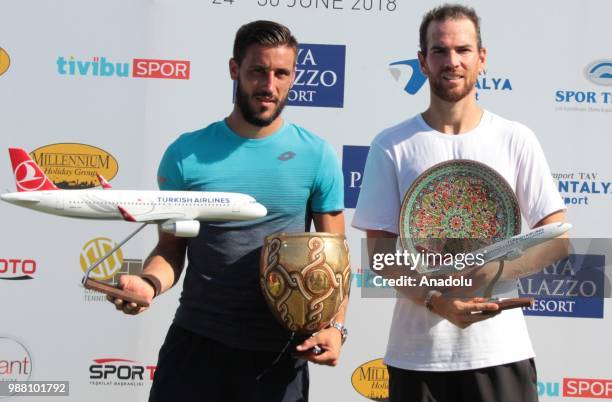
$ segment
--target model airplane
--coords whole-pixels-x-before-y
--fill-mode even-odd
[[[2,194],[0,198],[5,201],[19,206],[51,214],[75,218],[105,220],[121,220],[143,223],[140,227],[117,245],[89,268],[83,280],[83,284],[87,285],[89,273],[141,230],[148,224],[158,224],[161,230],[179,237],[194,237],[198,235],[201,221],[239,221],[261,218],[267,214],[266,208],[249,195],[239,193],[219,192],[112,190],[110,185],[103,177],[97,175],[103,190],[96,189],[78,190],[62,190],[57,187],[22,148],[9,148],[9,152],[18,192]]]
[[[501,260],[512,260],[521,256],[523,252],[529,248],[557,237],[571,229],[572,225],[564,222],[554,222],[556,223],[547,224],[529,231],[526,233],[517,235],[471,252],[469,253],[475,256],[482,256],[478,265],[483,265],[489,262]],[[418,269],[421,274],[447,275],[455,274],[468,266],[462,264],[462,269],[454,265],[429,267],[423,266]]]
[[[199,231],[199,221],[228,221],[256,219],[266,215],[266,208],[250,196],[238,193],[183,191],[160,191],[112,190],[106,180],[99,176],[104,191],[95,189],[79,190],[63,190],[56,187],[23,149],[10,147],[9,151],[18,192],[0,195],[1,200],[23,207],[51,214],[76,218],[114,220],[160,224],[162,230],[180,237],[195,237]]]

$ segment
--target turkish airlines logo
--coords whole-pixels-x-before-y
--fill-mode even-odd
[[[35,191],[39,189],[44,185],[45,181],[45,177],[42,175],[37,175],[37,171],[35,163],[32,161],[24,161],[18,165],[14,172],[16,184],[21,190],[28,191]]]

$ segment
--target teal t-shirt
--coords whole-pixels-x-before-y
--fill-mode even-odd
[[[309,229],[310,212],[321,213],[343,210],[343,176],[334,150],[327,142],[297,125],[285,123],[276,133],[261,139],[246,139],[232,132],[223,120],[200,130],[182,135],[166,149],[158,171],[159,187],[164,190],[222,191],[249,194],[268,209],[267,216],[251,221],[216,223],[202,222],[198,237],[188,239],[188,264],[179,306],[175,318],[176,324],[187,329],[237,348],[256,350],[280,350],[290,336],[275,320],[264,301],[259,285],[259,254],[265,236],[278,232],[303,232]]]

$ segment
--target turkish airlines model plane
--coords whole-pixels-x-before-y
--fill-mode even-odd
[[[25,150],[18,148],[9,148],[9,152],[18,192],[2,194],[0,198],[5,201],[23,207],[51,214],[76,218],[104,220],[121,220],[143,223],[140,227],[89,268],[83,282],[96,282],[88,278],[89,273],[148,224],[158,224],[161,230],[179,237],[194,237],[198,235],[201,221],[240,221],[260,218],[267,214],[266,208],[249,195],[239,193],[219,192],[112,190],[104,178],[97,176],[103,189],[69,190],[59,189],[30,157]]]
[[[195,237],[199,231],[199,221],[235,221],[255,219],[266,215],[267,210],[252,197],[244,194],[220,192],[116,190],[108,189],[110,185],[100,176],[100,181],[105,190],[94,189],[80,190],[63,190],[56,187],[23,149],[10,147],[9,151],[18,192],[0,195],[0,199],[16,205],[43,212],[62,216],[87,219],[124,220],[132,222],[155,223],[161,225],[161,230],[179,237]]]
[[[532,247],[556,238],[560,236],[572,228],[571,224],[564,222],[555,222],[538,227],[529,231],[492,244],[469,253],[475,256],[479,254],[482,258],[480,266],[492,261],[504,260],[508,261],[513,260],[521,256],[523,252]],[[425,274],[438,274],[451,275],[464,269],[468,265],[462,264],[460,268],[455,265],[444,266],[426,267],[419,268],[420,273]]]

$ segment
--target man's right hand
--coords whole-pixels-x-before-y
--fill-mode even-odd
[[[460,328],[464,329],[476,322],[482,321],[493,317],[498,314],[499,306],[495,303],[487,302],[487,299],[477,297],[468,299],[450,298],[443,295],[434,295],[431,300],[432,312],[446,319]],[[489,314],[483,314],[483,312],[489,312]]]
[[[118,287],[123,290],[146,299],[150,304],[152,301],[155,294],[155,291],[152,285],[137,275],[120,275],[119,280]],[[124,301],[124,300],[107,295],[107,300],[114,304],[117,310],[121,310],[126,314],[135,315],[147,310],[147,307],[141,306],[135,303]]]

